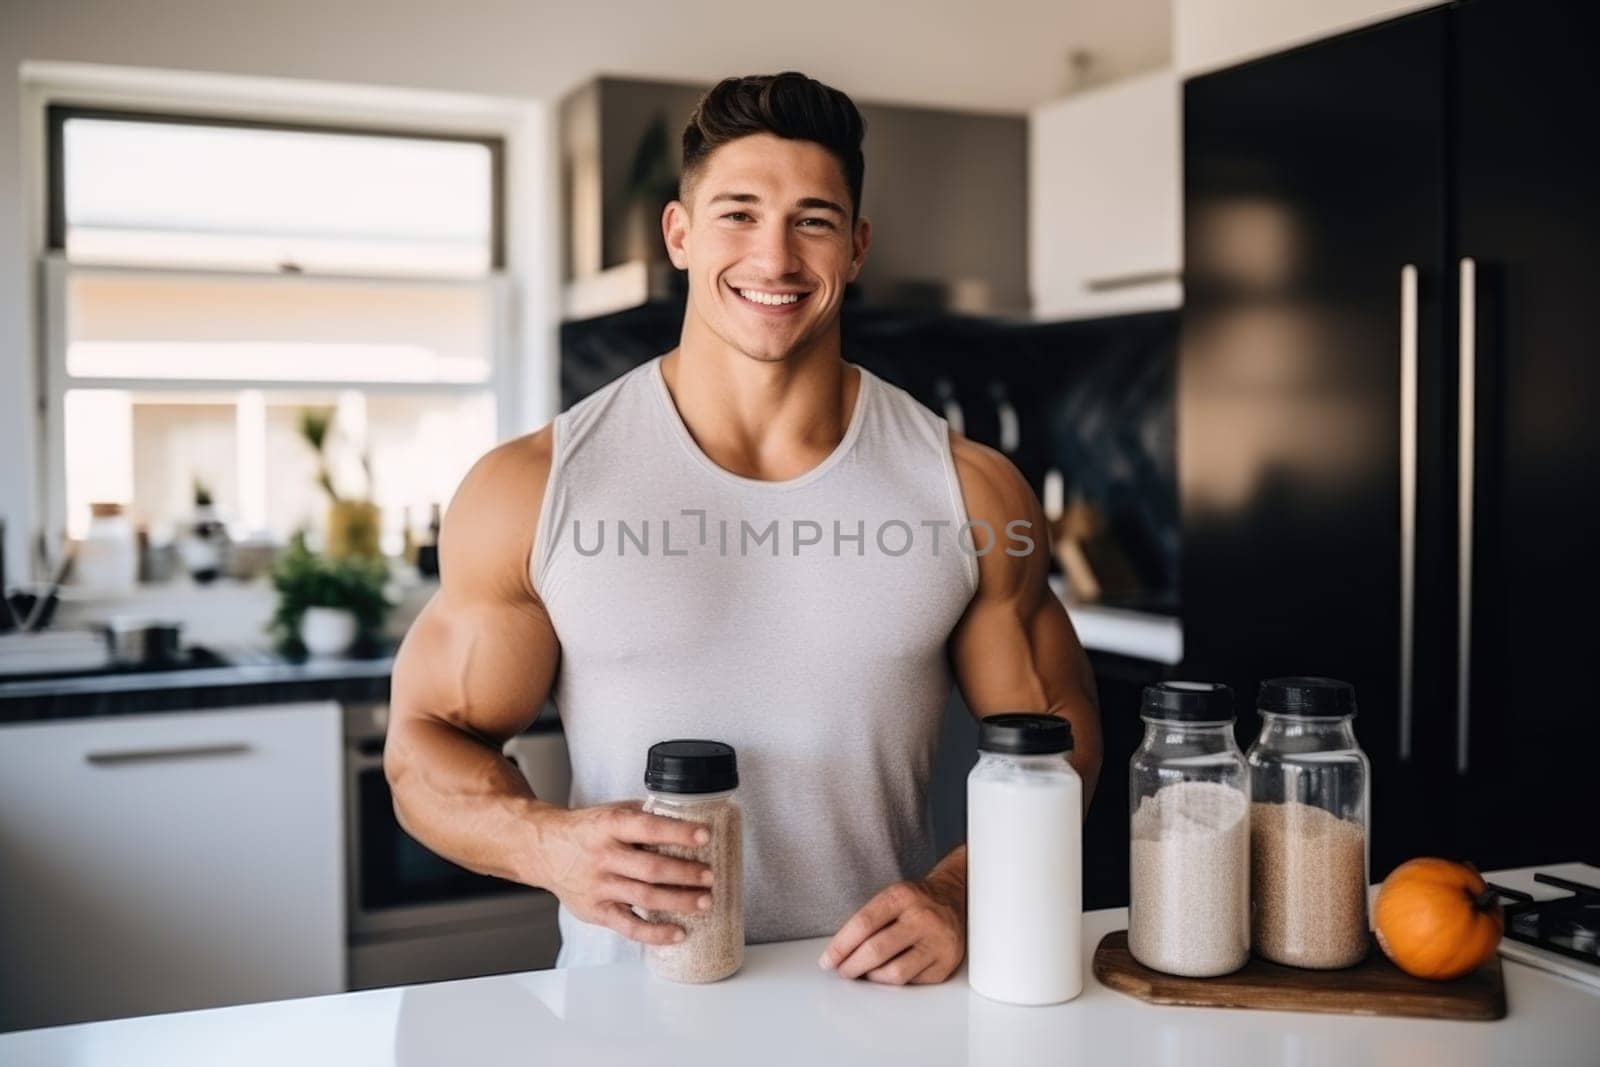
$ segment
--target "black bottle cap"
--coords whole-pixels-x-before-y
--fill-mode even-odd
[[[980,723],[979,749],[986,752],[1021,755],[1062,753],[1073,750],[1073,739],[1070,721],[1056,716],[1030,713],[1004,713],[983,718]]]
[[[679,739],[656,743],[648,750],[645,783],[647,789],[656,792],[691,794],[721,792],[737,788],[739,783],[735,751],[732,746],[718,741]]]
[[[1222,724],[1234,721],[1234,705],[1232,688],[1222,683],[1186,681],[1169,681],[1144,687],[1141,705],[1141,716],[1146,719],[1202,724]]]
[[[1350,683],[1330,678],[1310,677],[1284,677],[1261,682],[1258,707],[1262,712],[1311,718],[1339,718],[1356,715],[1355,689]]]

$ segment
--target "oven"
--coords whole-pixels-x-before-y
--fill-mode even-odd
[[[347,705],[344,714],[349,985],[359,989],[552,967],[559,945],[555,897],[548,892],[471,872],[433,853],[409,835],[398,823],[382,765],[387,705]],[[541,798],[564,804],[571,785],[565,742],[553,712],[542,715],[536,729],[512,739],[505,750]]]

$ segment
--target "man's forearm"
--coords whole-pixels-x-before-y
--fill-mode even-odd
[[[421,717],[409,717],[391,725],[385,751],[385,768],[395,800],[396,813],[403,828],[438,854],[473,871],[538,886],[539,868],[535,851],[536,835],[529,832],[541,811],[558,807],[537,798],[521,772],[493,746],[445,723]]]
[[[967,889],[967,847],[964,843],[955,847],[933,867],[923,881],[933,891],[950,903],[964,918],[966,913]]]
[[[931,889],[942,896],[965,915],[967,894],[968,852],[967,845],[963,843],[954,848],[935,864],[923,881]],[[1084,780],[1084,809],[1086,813],[1100,764],[1099,751],[1075,753],[1074,768]]]

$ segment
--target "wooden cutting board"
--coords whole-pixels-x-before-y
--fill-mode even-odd
[[[1458,1020],[1496,1020],[1508,1013],[1499,955],[1472,972],[1451,982],[1437,982],[1415,978],[1396,968],[1373,942],[1365,961],[1353,967],[1334,971],[1305,970],[1267,962],[1254,956],[1237,973],[1213,978],[1185,978],[1154,971],[1136,961],[1129,950],[1127,930],[1106,934],[1096,949],[1092,966],[1096,978],[1105,986],[1155,1004],[1417,1017]]]

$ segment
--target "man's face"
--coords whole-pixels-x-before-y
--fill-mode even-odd
[[[840,163],[817,143],[756,134],[724,144],[708,157],[689,191],[691,204],[674,201],[664,212],[663,229],[672,263],[689,274],[689,311],[729,347],[764,362],[777,362],[803,351],[835,325],[845,286],[858,276],[869,244],[870,227],[864,218],[851,225],[851,203]]]

